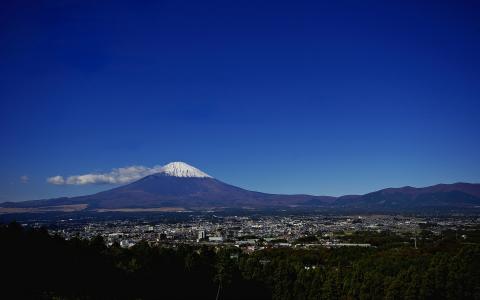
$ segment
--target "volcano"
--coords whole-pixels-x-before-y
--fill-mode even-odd
[[[244,189],[228,184],[216,179],[200,170],[183,162],[172,162],[161,168],[159,172],[145,177],[132,183],[109,190],[86,196],[20,202],[16,203],[11,202],[0,204],[1,207],[14,207],[33,208],[59,206],[82,205],[90,210],[129,209],[170,208],[175,210],[190,209],[227,208],[262,208],[295,205],[312,201],[319,203],[328,203],[334,200],[334,197],[301,195],[282,195],[257,192]]]

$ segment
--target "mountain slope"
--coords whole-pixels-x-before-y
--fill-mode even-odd
[[[329,197],[319,197],[304,195],[279,195],[269,194],[251,191],[227,184],[210,177],[194,177],[186,178],[173,176],[169,176],[164,174],[154,174],[132,183],[121,187],[82,198],[88,202],[90,208],[111,208],[134,207],[144,208],[149,207],[171,207],[194,208],[223,207],[272,207],[281,205],[286,206],[313,199],[317,199],[320,201],[329,201]]]

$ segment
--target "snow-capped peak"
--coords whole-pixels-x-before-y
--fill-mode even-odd
[[[194,167],[187,164],[183,162],[172,162],[162,167],[161,166],[160,173],[162,173],[170,176],[181,177],[194,177],[207,178],[211,178],[211,176]]]

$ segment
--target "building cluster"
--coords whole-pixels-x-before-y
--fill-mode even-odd
[[[236,246],[247,252],[259,250],[265,247],[299,247],[303,248],[320,247],[346,247],[350,246],[369,247],[369,244],[353,244],[337,238],[337,236],[360,231],[374,231],[378,232],[387,231],[398,233],[418,233],[423,227],[428,227],[430,231],[439,233],[446,228],[453,229],[468,226],[477,226],[480,220],[476,217],[465,218],[451,217],[417,217],[384,215],[350,216],[302,215],[278,216],[220,216],[212,214],[192,215],[177,221],[168,219],[157,220],[153,219],[124,219],[103,221],[97,220],[74,219],[62,220],[48,224],[50,233],[60,235],[68,239],[76,237],[83,239],[91,239],[97,236],[102,236],[108,246],[118,243],[122,247],[128,248],[141,241],[173,247],[178,244],[215,245]],[[39,226],[46,225],[38,223],[28,225]]]

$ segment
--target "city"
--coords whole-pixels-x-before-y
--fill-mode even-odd
[[[445,231],[459,231],[478,230],[479,216],[411,217],[398,215],[328,216],[321,215],[263,216],[222,216],[211,214],[203,215],[190,215],[184,220],[176,222],[171,220],[157,221],[139,218],[134,220],[124,219],[104,221],[92,221],[81,219],[64,219],[53,222],[44,223],[38,222],[24,223],[23,226],[39,227],[46,226],[50,234],[61,236],[67,240],[75,237],[90,240],[98,236],[103,238],[107,246],[111,246],[116,243],[125,248],[131,247],[137,243],[144,241],[152,245],[167,247],[174,247],[179,244],[202,245],[221,247],[237,247],[247,253],[264,249],[282,247],[307,249],[318,247],[345,247],[349,246],[368,247],[374,246],[367,243],[354,243],[348,238],[358,232],[388,233],[411,240],[408,244],[414,247],[422,230],[427,230],[438,237]],[[462,234],[457,238],[468,239],[468,234]]]

